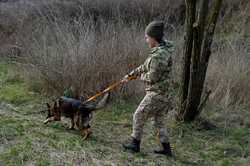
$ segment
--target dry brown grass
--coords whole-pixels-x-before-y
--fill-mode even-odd
[[[154,19],[161,19],[165,21],[167,26],[166,30],[167,38],[173,40],[176,44],[176,51],[174,54],[174,79],[178,81],[179,75],[183,41],[183,1],[168,0],[167,2],[162,0],[153,1],[145,0],[114,0],[58,1],[57,0],[40,2],[28,1],[19,9],[24,9],[11,14],[11,18],[16,18],[18,27],[14,37],[18,40],[17,45],[21,47],[24,55],[18,61],[24,69],[27,81],[32,88],[46,93],[61,94],[64,89],[73,86],[77,94],[91,95],[113,82],[120,79],[124,75],[144,60],[147,55],[148,50],[144,41],[144,29],[147,23]],[[249,3],[241,0],[237,1],[225,1],[217,31],[213,52],[209,66],[207,80],[206,84],[213,92],[211,97],[212,101],[228,106],[236,103],[249,104],[250,99],[249,86],[249,35],[247,26],[249,25]],[[139,96],[143,93],[143,88],[142,84],[133,83],[115,94],[126,96],[136,95]]]
[[[51,24],[46,26],[37,38],[28,38],[24,43],[28,44],[26,47],[28,51],[25,56],[18,60],[23,64],[25,64],[25,70],[28,75],[37,78],[37,77],[42,79],[40,81],[46,91],[51,90],[61,94],[64,89],[68,87],[73,86],[77,91],[76,93],[92,94],[96,91],[121,78],[131,69],[131,65],[137,66],[139,62],[143,59],[146,50],[143,41],[143,33],[140,32],[141,28],[137,25],[127,26],[124,24],[108,24],[103,22],[101,28],[96,32],[92,22],[85,22],[85,25],[76,25],[78,35],[75,35],[69,24],[59,25],[61,26],[54,25],[50,29]]]
[[[249,43],[249,40],[241,40],[236,36],[230,36],[232,37],[227,37],[219,47],[214,53],[212,57],[210,62],[208,71],[207,80],[208,87],[213,90],[212,97],[213,101],[221,104],[226,107],[239,104],[249,104],[250,94],[250,70],[249,66],[250,64],[249,49],[249,45],[246,44]]]
[[[137,66],[146,58],[148,49],[146,47],[144,39],[144,30],[146,23],[153,19],[159,19],[168,20],[176,22],[176,18],[172,17],[174,12],[168,3],[165,8],[160,5],[164,2],[160,0],[155,3],[143,0],[139,1],[111,1],[103,2],[96,0],[94,1],[83,1],[67,2],[51,4],[44,4],[38,9],[34,9],[36,14],[30,24],[24,26],[18,37],[25,51],[23,56],[19,57],[18,61],[24,68],[27,81],[32,86],[44,91],[54,94],[62,94],[63,91],[71,86],[75,89],[77,94],[91,95],[113,82],[121,79],[124,75]],[[123,87],[122,92],[123,96],[142,94],[143,87],[139,84],[133,84],[128,87]],[[171,36],[176,37],[176,30],[172,24],[168,24],[167,30],[174,32]],[[169,15],[163,15],[161,14],[165,9]]]

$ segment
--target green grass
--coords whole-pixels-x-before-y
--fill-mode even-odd
[[[93,133],[89,140],[83,141],[78,131],[72,131],[67,129],[69,122],[68,120],[45,125],[41,122],[45,119],[46,114],[33,114],[36,110],[40,110],[45,107],[40,101],[42,97],[29,93],[26,86],[19,76],[14,79],[9,79],[9,73],[13,71],[11,65],[0,63],[0,75],[2,84],[0,97],[2,101],[0,107],[0,165],[87,165],[170,165],[218,166],[233,166],[235,165],[248,166],[250,162],[250,146],[249,141],[250,131],[248,118],[250,117],[250,109],[246,107],[229,110],[225,110],[213,106],[207,107],[203,114],[209,121],[218,127],[211,130],[204,130],[198,123],[188,124],[179,124],[174,121],[171,112],[166,121],[172,146],[173,146],[174,157],[170,158],[153,154],[152,152],[158,145],[155,136],[151,121],[149,120],[145,127],[141,153],[134,154],[123,151],[121,144],[129,138],[132,127],[132,117],[133,113],[136,108],[136,103],[132,103],[120,102],[110,105],[103,110],[96,112],[92,123]],[[7,104],[10,103],[12,107]]]
[[[5,62],[0,62],[0,100],[10,103],[15,104],[21,104],[29,101],[33,101],[34,99],[38,99],[38,97],[34,96],[34,93],[29,91],[28,88],[23,81],[20,75],[20,73],[15,70],[13,65],[9,64]]]
[[[8,84],[10,85],[5,85],[4,87],[0,89],[0,99],[5,101],[8,102],[15,104],[19,104],[27,102],[33,99],[33,97],[26,92],[26,87],[23,87],[23,84]]]

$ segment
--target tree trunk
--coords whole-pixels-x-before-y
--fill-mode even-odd
[[[180,92],[180,105],[179,110],[177,116],[177,120],[182,120],[186,122],[194,120],[200,113],[199,107],[201,103],[201,98],[204,87],[204,85],[209,58],[211,54],[211,47],[213,39],[214,33],[215,28],[222,2],[222,0],[216,0],[212,12],[207,22],[209,0],[202,0],[200,5],[200,9],[198,15],[197,22],[191,13],[196,13],[196,6],[195,8],[196,1],[192,0],[186,0],[187,11],[186,20],[186,29],[187,35],[185,38],[184,53],[183,57],[184,59],[182,71],[181,87]],[[191,24],[188,20],[192,20],[192,26]],[[187,48],[189,48],[187,52]]]
[[[188,95],[188,91],[190,72],[190,67],[191,57],[193,45],[193,25],[195,21],[196,5],[196,0],[185,0],[186,6],[186,22],[185,26],[186,30],[185,35],[185,39],[183,57],[183,62],[181,80],[181,86],[179,96],[180,94],[180,109],[179,107],[180,114],[183,114],[185,110],[186,100],[186,99]],[[183,118],[178,116],[177,115],[177,119],[180,120]]]

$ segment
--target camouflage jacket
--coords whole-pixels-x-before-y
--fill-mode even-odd
[[[164,94],[169,90],[170,86],[171,79],[170,76],[172,65],[172,59],[171,55],[174,50],[174,47],[171,41],[166,41],[162,43],[157,47],[152,48],[148,57],[142,65],[141,65],[130,73],[129,75],[136,76],[140,76],[141,80],[143,80],[146,84],[146,91],[153,91],[159,93]]]

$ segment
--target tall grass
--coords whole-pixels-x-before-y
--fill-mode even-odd
[[[18,62],[25,72],[27,82],[32,88],[48,94],[61,95],[66,88],[73,87],[76,96],[82,95],[87,96],[91,95],[117,80],[121,79],[124,75],[137,66],[145,59],[149,51],[144,40],[144,28],[150,21],[158,19],[164,20],[166,27],[165,31],[167,39],[175,40],[176,50],[174,54],[174,78],[177,82],[179,79],[184,32],[182,27],[185,17],[185,8],[183,0],[156,0],[152,1],[148,0],[87,0],[83,1],[78,0],[74,1],[47,1],[39,2],[31,1],[25,5],[25,10],[18,10],[17,15],[13,14],[13,17],[19,18],[18,32],[15,36],[23,49],[23,56],[19,57]],[[237,103],[249,104],[250,99],[249,84],[249,39],[247,27],[250,17],[248,13],[249,5],[246,1],[239,0],[237,1],[225,1],[217,30],[216,38],[213,46],[211,60],[209,65],[206,86],[212,90],[211,101],[228,106]],[[129,85],[122,88],[114,94],[121,96],[141,96],[143,92],[143,84],[139,83],[129,83]],[[239,19],[243,17],[247,20]]]
[[[43,27],[37,38],[29,38],[25,41],[28,52],[20,61],[26,65],[26,72],[31,76],[39,77],[41,82],[46,89],[46,91],[51,90],[55,90],[54,92],[60,93],[71,86],[76,90],[76,95],[85,94],[91,94],[113,82],[122,78],[132,68],[129,66],[137,66],[140,61],[146,53],[143,41],[143,33],[141,33],[141,27],[137,25],[127,26],[121,23],[119,24],[102,23],[102,25],[97,32],[91,21],[87,21],[82,24],[76,24],[73,26],[77,26],[77,33],[71,28],[72,24],[57,25],[56,23],[52,26],[50,24]]]
[[[249,104],[250,94],[250,69],[249,67],[250,63],[249,48],[249,44],[250,40],[242,39],[239,38],[239,35],[233,35],[223,39],[223,43],[219,42],[219,46],[218,47],[213,54],[209,66],[207,76],[207,85],[213,92],[211,98],[217,103],[219,103],[225,107],[234,105],[243,104]]]
[[[39,10],[35,9],[37,15],[33,19],[31,24],[24,26],[19,35],[19,39],[25,49],[25,56],[19,57],[18,61],[24,69],[28,83],[36,89],[46,92],[52,92],[52,94],[60,95],[66,88],[73,87],[76,96],[83,95],[92,95],[110,84],[120,79],[130,71],[142,63],[146,57],[149,50],[146,48],[146,44],[144,40],[144,28],[149,21],[154,19],[173,20],[173,9],[170,5],[170,0],[165,8],[162,7],[163,1],[159,0],[155,3],[143,0],[139,1],[104,1],[95,0],[93,1],[86,1],[64,2],[56,4],[43,4]],[[128,86],[122,87],[121,91],[123,96],[138,95],[142,94],[143,90],[142,84],[136,84],[132,83]],[[168,24],[166,30],[177,32],[172,24]],[[163,15],[164,10],[170,15]],[[176,36],[175,32],[170,36]]]

